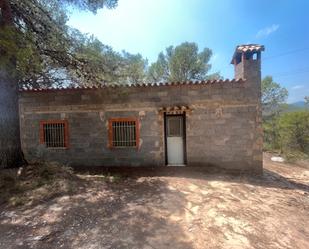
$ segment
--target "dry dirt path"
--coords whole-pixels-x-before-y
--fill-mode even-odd
[[[264,160],[265,173],[262,177],[236,176],[223,173],[195,172],[185,172],[169,173],[164,176],[131,175],[115,183],[100,181],[98,177],[84,177],[83,182],[73,195],[59,197],[28,207],[9,208],[4,206],[0,207],[0,248],[10,249],[25,248],[79,248],[83,249],[116,248],[144,249],[159,248],[260,248],[309,249],[309,168],[270,162],[268,154]]]

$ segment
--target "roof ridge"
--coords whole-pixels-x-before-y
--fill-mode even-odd
[[[151,83],[136,83],[129,85],[123,85],[115,84],[105,85],[107,84],[88,86],[81,86],[61,87],[53,87],[41,88],[23,87],[18,91],[23,92],[37,92],[52,91],[73,90],[101,89],[108,88],[134,87],[151,87],[172,86],[193,85],[206,85],[220,83],[240,83],[245,81],[245,79],[212,79],[208,80],[201,80],[191,81],[193,80],[185,81],[177,81],[167,82],[157,83],[159,82]]]

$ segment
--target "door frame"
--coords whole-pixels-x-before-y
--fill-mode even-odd
[[[183,117],[183,127],[182,125],[183,131],[183,145],[184,161],[184,165],[187,166],[187,161],[186,136],[186,114],[185,112],[181,114],[167,114],[165,111],[164,113],[164,137],[165,155],[165,164],[167,167],[168,163],[168,156],[167,139],[167,117],[170,116],[179,116]]]

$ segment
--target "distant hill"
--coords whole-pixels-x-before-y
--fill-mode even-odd
[[[299,102],[296,102],[288,104],[281,104],[279,108],[280,110],[280,112],[284,113],[288,112],[301,111],[305,110],[309,111],[309,106],[304,103],[306,102],[302,101],[297,101]],[[269,117],[269,116],[271,113],[266,110],[263,110],[263,117]]]
[[[303,101],[297,101],[299,102],[295,102],[288,105],[296,106],[301,108],[305,108],[306,106],[305,102]]]
[[[299,101],[297,102],[291,103],[286,105],[286,111],[289,112],[296,111],[305,110],[309,110],[309,106],[306,105],[304,101]]]

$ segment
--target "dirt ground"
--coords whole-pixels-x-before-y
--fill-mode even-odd
[[[293,165],[270,162],[270,155],[266,154],[264,160],[264,175],[260,177],[228,174],[224,172],[211,172],[179,170],[159,173],[142,172],[127,174],[118,181],[110,182],[102,180],[100,175],[81,175],[80,184],[71,195],[62,195],[34,205],[17,207],[0,206],[0,248],[8,249],[13,248],[75,248],[88,249],[107,248],[111,249],[130,248],[142,249],[161,248],[258,248],[309,248],[309,165]]]

